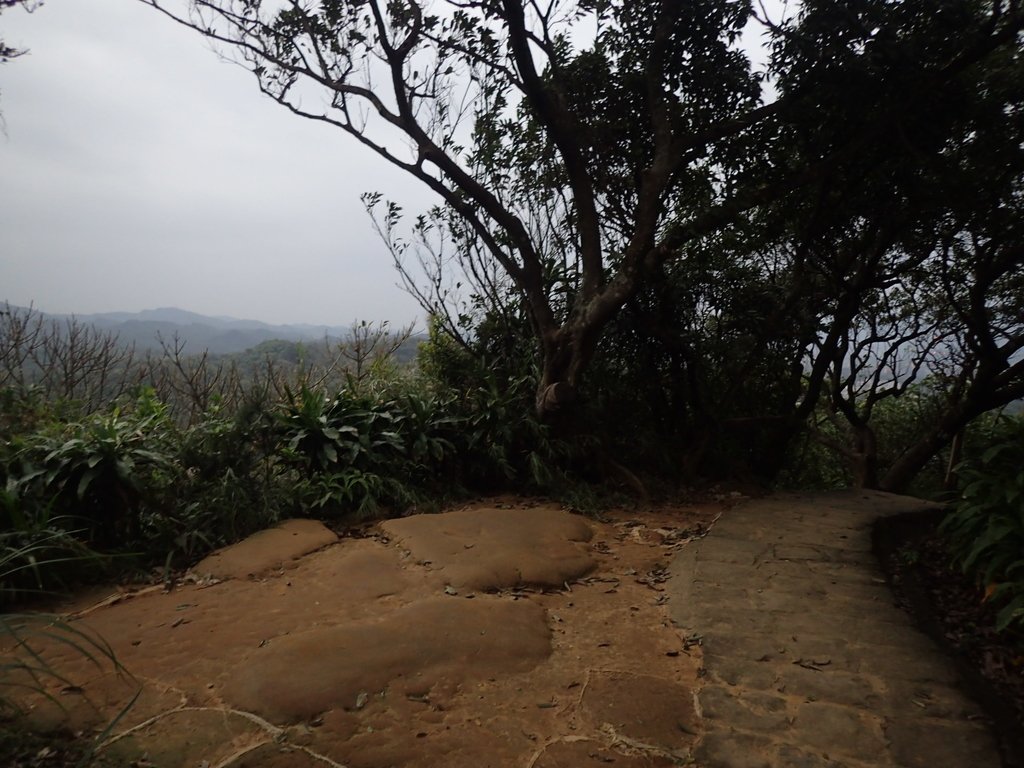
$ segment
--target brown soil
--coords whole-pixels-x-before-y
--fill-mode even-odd
[[[102,634],[132,677],[99,671],[66,648],[49,648],[47,657],[75,683],[50,691],[62,706],[27,697],[31,727],[96,733],[134,696],[135,702],[104,740],[101,756],[137,766],[352,766],[528,766],[532,768],[607,766],[634,768],[676,765],[686,760],[701,728],[693,704],[701,651],[670,624],[666,608],[667,566],[681,545],[704,532],[721,509],[718,503],[613,513],[600,522],[569,515],[545,503],[508,499],[477,504],[452,513],[395,520],[338,538],[318,525],[299,520],[249,540],[205,561],[172,588],[120,591],[69,606],[78,627]]]

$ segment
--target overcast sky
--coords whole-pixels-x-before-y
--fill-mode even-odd
[[[268,321],[342,325],[358,320],[406,322],[423,318],[417,304],[398,286],[399,279],[360,202],[360,192],[379,191],[417,213],[434,202],[431,193],[338,130],[298,118],[260,93],[251,74],[218,58],[202,38],[135,0],[47,0],[31,15],[16,7],[0,16],[1,38],[8,44],[31,49],[28,54],[0,67],[0,105],[7,135],[0,135],[0,300],[53,312],[87,313],[173,306],[202,313]]]
[[[0,300],[54,312],[86,313],[172,306],[203,313],[267,321],[346,325],[357,319],[405,322],[422,317],[417,304],[397,286],[398,277],[359,200],[360,192],[378,190],[418,211],[432,202],[429,191],[364,150],[340,131],[296,117],[258,92],[254,78],[240,67],[221,61],[199,36],[133,0],[49,0],[31,15],[16,8],[0,16],[3,41],[30,49],[30,53],[0,67],[0,103],[7,135],[0,135]]]

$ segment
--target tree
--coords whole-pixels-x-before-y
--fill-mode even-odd
[[[42,5],[42,0],[0,0],[0,13],[20,5],[26,12],[31,12]],[[22,48],[18,48],[8,44],[0,36],[0,64],[6,63],[13,59],[24,55],[27,51]],[[3,122],[2,113],[0,113],[0,128],[3,128]]]
[[[1021,303],[1024,244],[1020,223],[1024,208],[1024,54],[1018,34],[1015,43],[976,58],[944,92],[936,110],[917,105],[894,107],[890,148],[872,148],[860,184],[844,187],[842,198],[826,196],[828,216],[818,216],[814,237],[803,240],[810,252],[818,252],[814,269],[826,306],[835,307],[815,341],[810,386],[820,381],[829,407],[845,423],[851,439],[847,446],[835,445],[850,461],[859,484],[901,492],[923,466],[979,415],[1024,396],[1024,307]],[[938,408],[916,434],[884,436],[895,450],[890,466],[879,468],[878,441],[872,418],[877,404],[904,396],[917,384],[929,390]],[[935,36],[933,46],[950,45],[953,28],[970,26],[951,4],[944,20],[939,13],[931,21],[950,30]],[[908,101],[923,91],[923,84],[909,81],[904,89]]]
[[[477,297],[526,316],[540,351],[536,409],[547,420],[576,397],[604,333],[626,306],[673,274],[685,275],[695,255],[732,240],[753,220],[771,221],[780,201],[799,200],[785,208],[794,236],[779,269],[778,290],[760,323],[747,312],[742,360],[755,368],[774,336],[791,357],[783,366],[792,382],[773,417],[788,433],[814,409],[831,362],[815,357],[805,378],[800,357],[814,340],[831,349],[860,311],[862,297],[875,287],[882,258],[914,224],[926,178],[914,170],[915,154],[896,151],[898,141],[928,157],[943,147],[973,69],[1002,50],[1018,46],[1024,15],[1016,0],[884,3],[805,2],[798,17],[778,22],[755,14],[751,3],[720,0],[626,2],[622,0],[481,0],[477,2],[398,0],[195,0],[173,7],[165,0],[140,0],[220,44],[253,72],[262,91],[298,115],[334,125],[437,192],[444,204],[415,221],[420,246],[433,242],[435,264],[447,265],[443,247],[474,280]],[[831,271],[842,289],[826,310],[806,312],[806,303],[826,294],[814,269],[805,268],[811,249],[846,231],[850,258]],[[761,21],[774,50],[767,74],[754,71],[738,40],[751,18]],[[416,243],[397,235],[400,210],[389,205],[381,219],[394,253],[401,258]],[[452,296],[437,273],[421,297],[433,310]],[[911,199],[914,215],[903,218],[882,203]],[[800,319],[797,334],[787,341],[774,332],[792,317]],[[889,214],[867,223],[857,201],[871,202],[867,212]],[[846,191],[850,198],[833,213],[828,204]],[[737,328],[739,314],[715,328]],[[726,303],[738,308],[742,294],[732,293]]]
[[[573,395],[605,325],[659,263],[667,259],[688,236],[721,217],[713,185],[717,176],[737,164],[726,151],[731,139],[773,114],[774,107],[759,108],[759,85],[744,56],[734,44],[750,13],[745,4],[720,1],[654,4],[487,2],[483,3],[339,2],[273,4],[243,0],[196,0],[190,17],[173,13],[158,0],[144,0],[212,38],[233,47],[258,77],[261,89],[299,114],[336,125],[434,189],[487,253],[511,279],[527,308],[544,360],[536,407],[545,415]],[[574,47],[572,37],[586,21],[598,25],[593,43]],[[326,91],[328,109],[308,108],[309,84]],[[668,228],[677,199],[693,214],[687,222]],[[387,143],[387,129],[394,129],[408,141],[405,152]],[[689,74],[685,64],[697,52],[703,61]],[[564,233],[560,238],[547,238],[544,230]]]
[[[30,13],[42,4],[41,0],[0,0],[0,13],[15,7],[18,5]],[[10,60],[26,53],[25,49],[16,48],[6,43],[0,37],[0,63],[5,63]]]

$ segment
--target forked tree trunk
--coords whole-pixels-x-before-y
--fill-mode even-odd
[[[550,422],[571,409],[576,402],[585,372],[593,357],[599,339],[608,318],[592,313],[582,313],[556,329],[541,333],[542,345],[542,369],[537,388],[535,405],[538,418],[543,422]]]

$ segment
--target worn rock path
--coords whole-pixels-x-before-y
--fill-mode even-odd
[[[553,505],[519,499],[491,500],[442,514],[386,521],[358,536],[339,537],[315,521],[292,520],[210,556],[182,581],[80,601],[66,610],[75,627],[105,637],[129,673],[97,668],[63,643],[46,649],[47,659],[76,683],[24,701],[30,726],[102,732],[100,754],[110,764],[155,768],[603,768],[838,768],[995,768],[999,763],[993,739],[976,707],[959,693],[954,668],[894,603],[871,550],[870,529],[877,516],[920,509],[923,503],[897,496],[860,492],[743,499],[738,494],[699,504],[614,512],[598,522],[569,514]],[[134,705],[108,726],[127,701]]]
[[[923,509],[922,501],[878,493],[848,492],[836,494],[776,496],[743,504],[723,515],[707,537],[683,549],[673,563],[670,587],[672,618],[681,630],[701,640],[703,651],[702,685],[697,694],[705,732],[692,757],[703,768],[881,768],[891,766],[941,768],[991,768],[1001,765],[994,740],[978,708],[960,693],[953,665],[895,604],[871,549],[871,524],[879,516]]]
[[[558,768],[666,768],[686,764],[700,731],[693,703],[700,649],[687,653],[666,612],[667,566],[677,549],[702,532],[722,508],[717,503],[613,514],[593,521],[532,499],[492,499],[445,513],[392,520],[340,537],[314,521],[293,519],[212,555],[176,583],[82,597],[64,611],[74,627],[108,641],[124,670],[99,669],[61,642],[38,649],[72,686],[56,683],[47,697],[26,695],[27,726],[99,733],[99,756],[108,766],[146,768]]]

